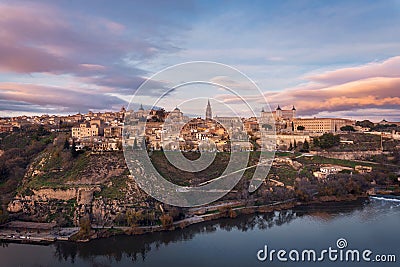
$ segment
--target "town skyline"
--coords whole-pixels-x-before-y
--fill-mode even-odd
[[[0,116],[0,119],[6,120],[9,119],[25,117],[29,118],[50,117],[54,118],[55,117],[63,118],[72,117],[79,115],[97,114],[118,113],[121,109],[125,109],[127,106],[123,106],[118,110],[117,108],[112,110],[89,110],[84,113],[79,111],[75,113],[52,113],[54,114],[49,113],[35,114],[31,115],[25,114],[21,114],[14,116]],[[255,112],[258,116],[254,117],[261,117],[262,113],[269,113],[274,114],[278,109],[290,111],[296,106],[295,104],[287,105],[283,106],[279,104],[274,108],[270,106],[271,110],[269,111],[263,107]],[[368,120],[374,123],[377,123],[385,121],[390,122],[398,122],[398,120],[387,120],[391,117],[389,115],[381,117],[376,117],[376,119],[372,119],[367,116],[357,119],[350,116],[343,116],[342,118],[351,120],[358,121]],[[150,105],[137,104],[138,108],[136,109],[128,109],[132,112],[141,110],[154,111],[159,110],[163,110],[167,113],[172,113],[176,108],[180,108],[177,105],[173,108],[169,110],[162,107],[156,107],[150,108]],[[182,114],[185,116],[192,118],[207,118],[207,115],[199,113],[200,114],[185,113],[183,109]],[[324,113],[327,115],[322,117],[310,116],[298,116],[298,118],[306,119],[321,118],[340,118],[336,116],[329,116],[329,113]],[[226,116],[217,114],[213,117],[226,117]],[[252,116],[247,117],[245,116],[240,116],[240,118],[251,118]],[[302,114],[296,109],[296,115]]]

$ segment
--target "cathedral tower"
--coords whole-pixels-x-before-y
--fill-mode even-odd
[[[205,115],[206,120],[211,120],[212,118],[212,112],[210,102],[208,99],[208,103],[206,109],[206,117]]]

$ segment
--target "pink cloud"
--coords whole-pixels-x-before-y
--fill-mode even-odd
[[[25,73],[46,72],[80,74],[82,64],[101,65],[114,63],[125,58],[127,54],[131,53],[131,58],[135,54],[139,57],[151,55],[159,51],[147,41],[140,38],[129,40],[124,36],[125,26],[121,24],[102,17],[84,16],[80,14],[65,14],[60,10],[51,6],[37,3],[25,4],[0,4],[0,71],[7,72]]]
[[[310,77],[310,81],[304,85],[280,91],[270,92],[265,92],[265,96],[271,107],[271,109],[275,109],[278,104],[282,107],[290,107],[294,104],[301,116],[313,116],[320,114],[336,116],[338,114],[343,114],[350,115],[352,110],[358,110],[357,114],[360,115],[360,110],[369,110],[374,109],[391,110],[397,113],[396,117],[400,119],[400,57],[393,57],[381,63],[372,63],[358,67],[339,69]],[[237,104],[241,103],[241,99],[233,95],[225,95],[218,95],[218,99],[230,104]],[[248,101],[261,105],[265,103],[263,99],[258,96],[245,96]]]
[[[379,107],[400,107],[400,78],[392,78],[376,77],[362,80],[354,81],[337,85],[322,87],[318,89],[308,89],[298,88],[284,91],[270,95],[267,94],[267,99],[273,103],[279,103],[282,105],[287,105],[296,104],[300,114],[311,115],[324,111],[340,111],[364,108]]]
[[[354,67],[338,69],[339,70],[330,71],[319,74],[308,76],[305,78],[314,82],[318,82],[328,84],[338,84],[353,81],[375,77],[399,77],[400,73],[400,56],[396,56],[388,59],[382,62],[375,62],[369,63],[365,65]]]
[[[51,54],[40,48],[30,47],[25,47],[17,45],[5,45],[4,43],[0,43],[0,71],[7,72],[27,73],[34,72],[53,72],[75,68],[75,64],[68,59]]]
[[[60,111],[82,111],[90,109],[108,109],[108,110],[112,109],[116,106],[119,107],[126,103],[124,101],[111,95],[106,95],[99,91],[94,89],[84,91],[66,87],[49,86],[17,83],[0,83],[0,110],[8,110],[8,102],[16,103],[20,105],[26,105],[27,111],[29,111],[29,105],[45,107]]]

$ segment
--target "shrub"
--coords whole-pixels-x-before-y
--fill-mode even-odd
[[[313,142],[314,146],[319,147],[323,149],[326,149],[331,148],[340,144],[340,137],[331,133],[326,133],[319,137],[315,137],[313,140]]]
[[[167,214],[164,214],[160,216],[160,221],[162,225],[165,229],[169,229],[171,226],[172,228],[173,220],[172,216],[171,216]]]

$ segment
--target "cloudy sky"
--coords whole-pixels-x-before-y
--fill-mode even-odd
[[[229,65],[243,72],[253,80],[262,91],[272,108],[279,104],[284,107],[294,104],[301,116],[347,117],[357,119],[370,118],[376,121],[385,118],[389,120],[400,120],[400,1],[191,1],[55,1],[29,1],[0,0],[0,117],[23,114],[61,114],[102,110],[120,109],[145,79],[169,66],[189,61],[214,61]],[[238,100],[217,90],[214,97],[223,102],[234,104]]]

